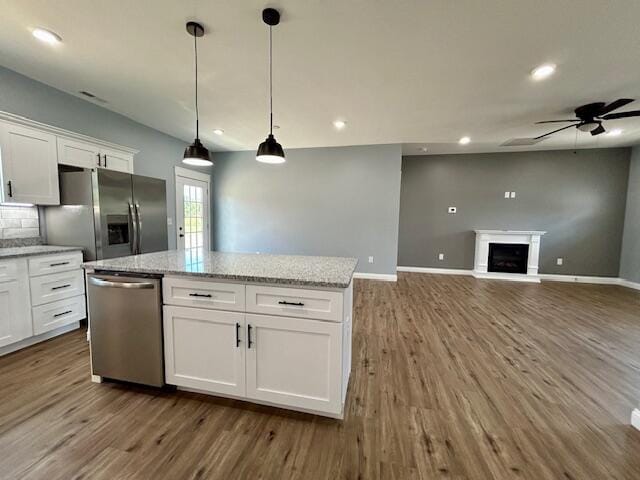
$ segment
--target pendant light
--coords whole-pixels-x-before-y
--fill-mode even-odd
[[[195,100],[196,122],[196,136],[194,142],[185,149],[183,159],[183,163],[196,166],[211,166],[214,164],[210,159],[210,155],[208,149],[200,142],[199,135],[199,122],[198,99],[198,71],[197,48],[197,38],[204,36],[204,28],[199,24],[195,22],[187,22],[186,29],[189,34],[194,37],[195,69]]]
[[[259,145],[257,152],[256,160],[264,163],[277,164],[285,162],[285,155],[282,146],[278,143],[273,135],[273,106],[272,83],[272,27],[279,24],[280,16],[278,10],[271,8],[265,8],[262,13],[262,18],[265,24],[269,25],[269,90],[270,112],[270,132],[266,140]]]

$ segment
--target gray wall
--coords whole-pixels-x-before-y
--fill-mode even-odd
[[[20,115],[37,121],[133,148],[141,151],[135,156],[134,173],[166,179],[167,185],[168,215],[175,219],[175,201],[174,166],[180,164],[185,146],[185,142],[145,126],[123,116],[4,68],[0,66],[0,110]],[[176,248],[175,220],[169,228],[169,248]],[[210,173],[210,169],[205,169],[205,173]]]
[[[622,251],[620,266],[620,277],[633,282],[640,283],[640,145],[634,147],[632,151],[631,163],[629,176],[627,200],[625,223]]]
[[[592,150],[527,152],[403,157],[398,266],[409,266],[472,269],[474,261],[475,229],[531,229],[548,231],[541,243],[540,272],[577,275],[618,276],[626,199],[630,149],[592,149]],[[504,199],[504,191],[516,191],[516,199]],[[456,206],[459,212],[453,216],[447,213],[447,206]],[[564,257],[564,266],[556,266],[556,257]],[[445,253],[445,261],[438,261],[439,252]]]
[[[397,262],[398,219],[400,186],[401,149],[399,145],[365,146],[287,150],[287,163],[280,165],[266,165],[255,161],[255,151],[215,154],[216,165],[213,170],[212,221],[212,236],[214,249],[228,251],[340,256],[353,256],[359,259],[358,272],[395,274]],[[374,257],[374,264],[367,263],[370,255]]]

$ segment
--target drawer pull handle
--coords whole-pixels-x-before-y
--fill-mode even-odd
[[[67,261],[66,262],[62,262],[54,263],[50,264],[50,267],[60,266],[69,264],[71,262]]]
[[[66,285],[55,286],[57,287],[52,287],[51,290],[57,290],[69,287],[72,285],[70,284],[64,284]]]
[[[254,342],[252,342],[251,337],[251,333],[252,327],[249,323],[248,325],[247,330],[248,335],[247,338],[247,347],[250,349]]]
[[[194,297],[201,297],[210,298],[213,296],[210,294],[204,294],[194,293],[190,293],[189,296]]]
[[[304,306],[304,303],[300,302],[288,302],[283,300],[278,302],[280,305],[297,306]]]
[[[240,345],[240,340],[239,335],[240,327],[241,327],[240,323],[236,323],[236,347],[237,349]]]
[[[53,317],[58,317],[69,314],[69,313],[73,313],[73,310],[69,310],[59,313],[53,315]]]

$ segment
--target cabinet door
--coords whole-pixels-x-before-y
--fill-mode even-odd
[[[184,307],[164,306],[165,377],[168,384],[192,388],[209,392],[237,396],[245,396],[245,347],[243,339],[244,325],[244,313],[208,310]]]
[[[129,173],[133,173],[133,155],[113,150],[105,149],[101,149],[102,159],[102,167],[111,170]]]
[[[100,150],[98,146],[61,137],[57,137],[58,163],[68,165],[84,168],[94,168],[99,167],[101,163]]]
[[[6,203],[28,203],[44,205],[59,205],[59,192],[57,162],[56,139],[54,135],[18,125],[3,122],[0,126],[0,143],[3,179],[2,201]]]
[[[248,340],[247,347],[247,397],[282,405],[337,414],[341,414],[341,392],[342,374],[341,367],[342,345],[342,324],[315,320],[246,314]]]
[[[19,281],[8,282],[0,283],[0,348],[11,344],[33,335],[32,325],[29,304],[28,292]]]

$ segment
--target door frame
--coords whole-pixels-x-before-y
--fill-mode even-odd
[[[208,242],[207,242],[209,251],[211,248],[211,234],[210,230],[211,204],[210,200],[211,182],[210,174],[208,174],[178,166],[174,166],[174,179],[175,201],[176,208],[175,215],[175,221],[176,249],[178,249],[180,244],[179,230],[179,226],[177,221],[179,209],[183,209],[185,207],[181,204],[177,186],[179,178],[190,180],[194,180],[207,183],[206,196],[206,201],[208,216],[210,218],[203,218],[205,225],[204,231],[206,232]]]

